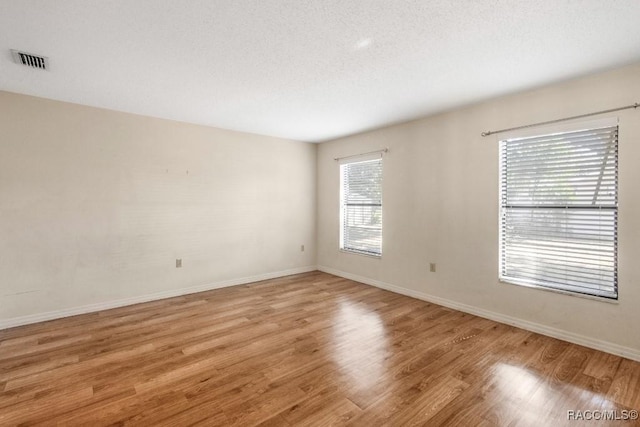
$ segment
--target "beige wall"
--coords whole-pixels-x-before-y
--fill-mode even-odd
[[[519,319],[519,324],[533,324],[562,332],[562,336],[577,335],[582,343],[610,343],[640,353],[640,111],[629,110],[607,115],[620,117],[619,165],[619,303],[615,304],[500,283],[498,277],[498,137],[481,138],[481,131],[515,126],[640,102],[640,63],[601,74],[495,100],[419,120],[321,144],[318,151],[318,263],[320,267],[399,287],[409,293],[474,307],[473,311],[495,313],[495,317]],[[339,175],[335,157],[375,150],[388,146],[391,150],[384,158],[383,207],[383,258],[375,259],[338,251]],[[437,273],[429,273],[428,262],[437,262]]]
[[[637,102],[640,98],[640,68],[639,64],[600,74],[335,141],[314,145],[167,121],[0,92],[0,327],[24,318],[35,320],[53,314],[161,295],[311,268],[315,265],[418,295],[529,324],[572,334],[596,342],[620,346],[619,353],[631,350],[640,355],[640,180],[640,111],[626,110],[612,115],[620,118],[619,302],[614,304],[499,283],[497,279],[498,257],[498,138],[480,138],[482,130],[508,127]],[[392,149],[384,160],[384,256],[379,259],[338,252],[338,165],[332,158],[383,148]],[[437,273],[428,273],[428,262],[437,262]],[[184,268],[175,269],[175,258],[183,258]]]
[[[7,319],[29,316],[151,295],[180,293],[182,289],[222,283],[315,266],[316,145],[180,123],[0,92],[0,324],[12,324]],[[183,269],[175,268],[175,258],[183,258]]]

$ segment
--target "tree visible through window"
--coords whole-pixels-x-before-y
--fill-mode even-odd
[[[373,160],[357,161],[340,165],[341,188],[341,229],[340,248],[349,251],[378,256],[382,254],[382,158]]]
[[[574,293],[617,299],[617,193],[618,125],[522,138],[515,138],[501,141],[501,219],[500,242],[500,279],[511,283],[542,287]]]

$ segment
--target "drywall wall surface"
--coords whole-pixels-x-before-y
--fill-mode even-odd
[[[448,302],[461,307],[471,307],[477,312],[493,314],[495,318],[516,319],[521,324],[531,323],[561,333],[620,346],[640,352],[640,221],[640,108],[602,115],[619,119],[619,301],[614,304],[498,282],[499,228],[499,185],[498,136],[481,137],[481,132],[561,118],[640,102],[640,63],[621,68],[509,96],[418,120],[320,144],[318,152],[318,264],[321,269],[395,287],[410,294]],[[384,148],[390,149],[383,162],[383,257],[378,259],[339,251],[339,167],[334,158]],[[429,272],[429,263],[436,263],[436,273]]]
[[[70,312],[79,307],[108,307],[110,303],[144,300],[145,296],[180,294],[184,290],[242,282],[242,278],[259,278],[311,269],[315,266],[316,145],[115,112],[9,93],[0,91],[0,322],[47,313]],[[182,268],[176,268],[176,259],[182,259]]]

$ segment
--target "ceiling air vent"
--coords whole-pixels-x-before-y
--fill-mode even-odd
[[[11,51],[14,61],[18,64],[40,69],[47,70],[49,69],[49,62],[47,57],[32,54],[11,49]]]

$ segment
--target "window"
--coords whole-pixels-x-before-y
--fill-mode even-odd
[[[364,160],[340,164],[341,189],[340,242],[340,248],[347,251],[376,256],[381,256],[382,252],[382,159]]]
[[[506,282],[613,299],[617,299],[617,205],[618,125],[598,127],[585,127],[567,132],[504,140],[500,142],[501,185],[500,279]]]

